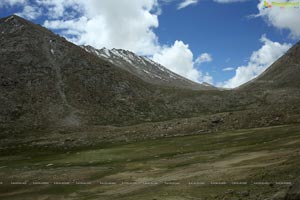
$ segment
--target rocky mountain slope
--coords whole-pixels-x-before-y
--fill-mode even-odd
[[[254,81],[243,89],[222,91],[216,90],[193,90],[181,88],[164,81],[157,82],[162,79],[149,76],[147,81],[145,69],[153,74],[159,75],[167,80],[174,74],[145,58],[137,57],[131,53],[120,50],[110,50],[108,54],[115,54],[116,61],[109,61],[105,59],[67,41],[63,38],[40,26],[34,24],[16,16],[11,16],[0,20],[0,101],[0,137],[4,138],[11,134],[6,133],[29,133],[33,130],[58,130],[58,127],[76,128],[103,125],[123,126],[148,122],[154,122],[194,117],[198,118],[196,128],[207,131],[232,128],[242,128],[262,126],[295,122],[299,113],[299,108],[295,107],[300,101],[299,88],[293,87],[280,91],[267,86],[261,85],[261,90],[250,89],[261,81]],[[298,49],[297,45],[280,60],[287,58],[293,66],[300,62],[297,56]],[[293,72],[288,73],[280,72],[286,80],[294,80],[290,84],[297,86],[298,80]],[[141,77],[134,66],[144,62],[147,64],[139,68],[143,71]],[[174,75],[175,79],[179,81],[181,87],[186,80],[179,76]],[[132,65],[119,65],[126,62],[127,57],[132,57]],[[169,126],[181,128],[182,122]],[[288,69],[283,66],[278,65],[280,69]],[[296,68],[288,67],[292,71]],[[134,71],[129,70],[134,67]],[[161,135],[158,130],[157,135]]]
[[[298,42],[286,53],[279,59],[275,62],[268,68],[259,76],[251,81],[239,87],[239,89],[250,90],[258,90],[291,89],[300,89],[300,80],[299,76],[300,72],[300,42]]]
[[[140,104],[152,94],[154,89],[153,85],[146,84],[138,78],[125,71],[122,70],[88,53],[81,48],[56,35],[44,28],[29,22],[17,16],[11,16],[0,20],[0,28],[1,38],[0,42],[1,52],[0,74],[1,78],[0,87],[1,92],[0,96],[1,102],[0,108],[1,112],[1,125],[10,126],[11,123],[26,127],[30,126],[42,126],[65,125],[75,126],[88,121],[97,121],[102,124],[107,118],[115,112],[121,113],[125,112],[133,118],[140,115],[129,109],[138,110],[136,106]]]
[[[106,48],[96,49],[90,46],[82,46],[85,50],[101,58],[102,59],[107,61],[135,75],[140,78],[146,82],[153,84],[173,87],[186,89],[201,90],[215,90],[216,88],[211,85],[206,83],[202,84],[199,84],[189,80],[169,70],[163,66],[157,63],[146,57],[137,55],[132,52],[126,50],[118,49],[114,49],[110,50]]]
[[[113,124],[123,125],[148,121],[158,121],[181,117],[186,117],[227,109],[232,102],[220,104],[224,99],[224,95],[215,91],[201,91],[185,90],[151,84],[144,81],[131,73],[102,59],[67,41],[63,38],[40,26],[36,25],[17,16],[11,16],[0,20],[0,46],[1,50],[0,65],[0,97],[1,101],[0,110],[0,129],[15,132],[40,128],[51,128],[59,126],[77,127],[82,125]],[[241,105],[249,104],[249,99]]]
[[[280,58],[276,61],[269,67],[260,75],[256,78],[241,86],[236,90],[241,91],[250,94],[254,94],[260,97],[260,104],[264,107],[270,106],[283,110],[286,115],[294,110],[298,110],[298,105],[300,101],[300,80],[299,76],[300,72],[300,41],[291,48]]]

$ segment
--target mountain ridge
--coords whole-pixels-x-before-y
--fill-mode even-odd
[[[139,56],[130,51],[121,49],[116,49],[114,48],[110,50],[105,47],[101,49],[97,49],[91,46],[80,46],[88,52],[93,54],[133,74],[140,78],[146,82],[153,84],[165,86],[175,87],[179,88],[197,90],[216,90],[217,88],[207,83],[201,84],[194,82],[179,75],[175,73],[163,66],[147,57],[143,56]]]
[[[237,88],[243,90],[254,90],[252,89],[259,90],[266,89],[293,88],[300,88],[300,82],[296,74],[300,74],[300,41],[296,42],[288,51],[277,60],[273,63],[261,74],[257,77],[242,85]]]

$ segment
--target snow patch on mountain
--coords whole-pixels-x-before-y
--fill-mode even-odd
[[[82,46],[86,51],[95,55],[123,69],[137,76],[147,82],[158,85],[162,85],[182,88],[195,89],[214,89],[214,87],[210,85],[203,84],[199,84],[189,80],[171,71],[158,63],[155,62],[149,58],[145,56],[139,56],[129,51],[121,49],[114,49],[116,48],[110,50],[106,48],[96,49],[90,46]]]

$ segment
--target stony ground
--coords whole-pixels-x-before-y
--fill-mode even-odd
[[[205,133],[192,136],[174,137],[124,143],[108,143],[87,148],[59,149],[55,148],[35,147],[25,148],[21,146],[12,148],[8,151],[2,152],[0,158],[0,199],[99,199],[103,200],[118,199],[180,200],[209,199],[271,199],[274,195],[280,196],[300,175],[300,124],[282,126],[211,133]]]

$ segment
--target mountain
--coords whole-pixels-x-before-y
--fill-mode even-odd
[[[106,48],[96,49],[90,46],[82,46],[87,52],[92,53],[100,58],[109,62],[121,68],[140,78],[146,82],[157,85],[174,87],[178,88],[198,90],[214,90],[217,88],[207,83],[199,84],[189,80],[169,70],[163,66],[157,63],[146,57],[137,55],[132,52],[126,50],[120,49],[114,49],[110,50]]]
[[[266,90],[275,90],[282,89],[280,90],[289,89],[294,89],[298,90],[300,87],[300,80],[299,76],[300,72],[300,42],[298,42],[290,49],[280,58],[269,67],[260,75],[256,78],[249,82],[239,87],[239,89],[244,90],[259,90],[257,91]]]
[[[0,20],[0,138],[4,138],[20,133],[30,134],[35,131],[44,129],[46,133],[63,129],[85,129],[101,125],[112,126],[129,126],[135,124],[160,122],[170,120],[194,117],[201,120],[197,124],[198,130],[216,131],[222,129],[232,129],[264,126],[274,124],[292,123],[299,119],[299,110],[296,106],[300,101],[299,97],[298,80],[295,75],[299,61],[298,53],[300,49],[296,47],[287,52],[288,61],[283,57],[282,64],[291,63],[286,67],[277,65],[280,70],[266,71],[264,77],[269,77],[268,73],[272,73],[276,76],[283,76],[280,80],[280,86],[289,82],[288,89],[278,92],[277,88],[261,84],[258,79],[238,90],[194,90],[182,88],[183,82],[195,84],[175,74],[146,58],[137,56],[124,50],[106,50],[114,59],[104,58],[69,42],[65,39],[40,26],[14,15]],[[156,76],[163,77],[167,80],[178,80],[181,84],[176,85],[175,81],[171,85]],[[146,70],[154,76],[146,76]],[[149,132],[149,134],[155,133],[155,129]],[[257,84],[262,92],[256,89]],[[186,124],[186,122],[180,122],[177,124]],[[137,75],[141,71],[142,76]],[[130,62],[125,60],[131,58]]]
[[[151,121],[158,121],[201,115],[227,109],[229,103],[232,109],[232,102],[223,102],[226,94],[208,90],[188,90],[175,87],[169,87],[146,82],[137,76],[106,60],[88,52],[82,48],[71,43],[41,26],[32,23],[14,15],[0,19],[0,78],[0,98],[1,102],[0,109],[0,133],[5,135],[5,131],[14,132],[21,132],[39,129],[56,129],[56,127],[77,127],[95,125],[125,125]],[[145,63],[152,62],[144,58]],[[167,75],[173,75],[173,73],[166,72]],[[178,79],[182,77],[174,75]]]
[[[138,105],[142,105],[154,92],[155,87],[150,84],[147,84],[135,76],[85,51],[81,48],[67,41],[63,38],[40,26],[39,26],[14,15],[0,20],[0,45],[1,49],[0,76],[0,97],[1,101],[0,110],[0,125],[5,128],[7,126],[13,129],[17,129],[23,127],[37,127],[68,126],[75,126],[87,123],[103,124],[115,121],[119,122],[133,120],[143,114]],[[126,116],[121,114],[126,112]]]

